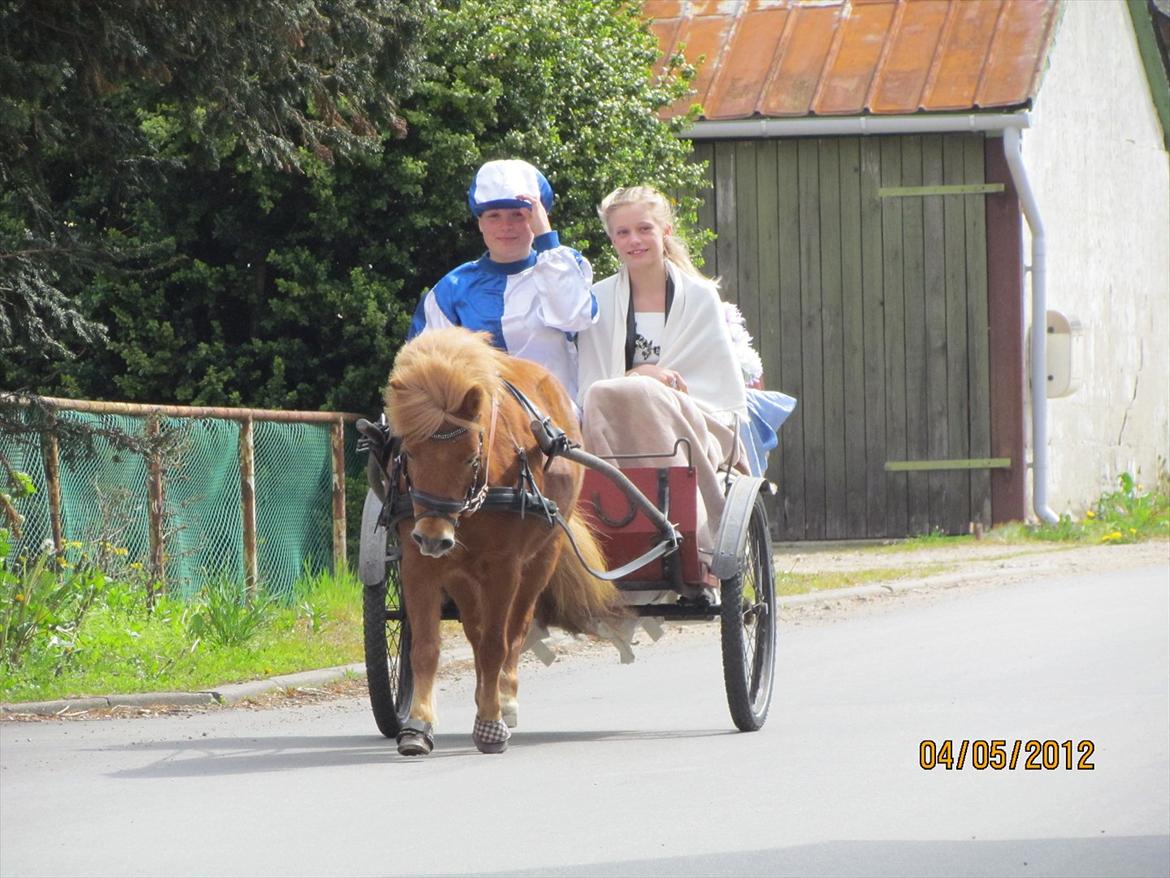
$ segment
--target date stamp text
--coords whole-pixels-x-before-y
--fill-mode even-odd
[[[925,770],[940,768],[947,770],[1025,770],[1029,771],[1054,770],[1095,770],[1091,758],[1095,750],[1094,741],[1088,740],[991,739],[933,740],[921,740],[919,747],[919,766]]]

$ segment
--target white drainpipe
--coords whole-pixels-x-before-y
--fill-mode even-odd
[[[1022,161],[1020,131],[1030,126],[1030,115],[1025,112],[1002,114],[979,114],[829,117],[699,121],[679,136],[694,140],[940,133],[979,131],[1002,133],[1006,161],[1031,235],[1031,364],[1033,509],[1039,520],[1055,524],[1059,517],[1049,508],[1047,499],[1048,455],[1046,351],[1047,346],[1046,293],[1046,251],[1044,226]]]
[[[1031,360],[1030,364],[1033,440],[1033,510],[1041,521],[1051,524],[1057,523],[1059,518],[1048,505],[1048,485],[1047,374],[1046,238],[1042,219],[1024,167],[1021,150],[1021,134],[1018,128],[1006,128],[1004,132],[1004,154],[1031,233],[1031,280],[1032,300],[1031,307],[1032,323],[1030,345]]]

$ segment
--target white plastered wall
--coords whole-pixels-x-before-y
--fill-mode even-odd
[[[1077,0],[1065,3],[1029,129],[1023,133],[1023,157],[1046,227],[1048,308],[1078,317],[1084,330],[1080,342],[1082,386],[1072,396],[1048,400],[1050,478],[1048,503],[1055,513],[1080,513],[1127,471],[1146,484],[1155,480],[1170,456],[1170,163],[1127,9],[1120,0]],[[1025,241],[1025,258],[1030,260],[1030,240]]]

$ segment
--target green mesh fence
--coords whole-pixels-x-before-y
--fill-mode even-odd
[[[240,422],[222,418],[159,418],[160,432],[172,431],[177,440],[164,468],[164,552],[167,591],[186,598],[198,592],[211,577],[224,576],[241,581],[245,576],[239,455]],[[332,569],[333,556],[331,427],[327,423],[253,422],[258,586],[274,597],[289,598],[299,577]],[[61,518],[64,539],[90,546],[102,540],[125,551],[124,561],[149,566],[150,544],[148,464],[144,456],[116,449],[102,437],[95,437],[93,455],[63,448],[60,461]],[[14,555],[33,555],[52,539],[48,486],[41,440],[35,435],[19,437],[0,435],[0,449],[14,469],[28,473],[38,491],[17,503],[25,518],[22,537],[14,542]],[[144,436],[147,418],[127,415],[99,415],[61,410],[58,417],[84,426],[116,429],[132,436]],[[363,463],[355,449],[355,432],[349,424],[345,433],[346,471],[353,474]]]
[[[37,492],[33,497],[17,503],[18,510],[24,517],[22,538],[14,540],[14,555],[30,555],[39,550],[46,540],[51,541],[52,535],[49,506],[47,500],[47,483],[40,440],[36,435],[18,437],[0,437],[0,449],[5,455],[14,470],[26,473],[31,479]],[[0,472],[0,478],[4,478],[6,474]]]
[[[258,422],[254,425],[256,516],[259,579],[271,584],[295,581],[303,571],[315,573],[332,565],[332,487],[331,432],[329,425]]]
[[[168,589],[184,597],[197,593],[208,578],[220,576],[241,580],[244,575],[240,473],[238,454],[240,423],[210,419],[160,419],[160,429],[179,430],[178,462],[164,477],[164,501],[168,511],[165,566]]]
[[[128,550],[130,560],[145,564],[149,556],[148,498],[146,493],[147,461],[141,456],[116,449],[104,437],[96,437],[93,457],[64,453],[60,462],[61,515],[63,535],[66,540],[90,544],[103,540],[115,546]],[[86,426],[117,430],[135,436],[142,435],[142,420],[122,415],[92,415],[73,412],[62,412],[59,419]],[[48,517],[48,493],[38,494]]]

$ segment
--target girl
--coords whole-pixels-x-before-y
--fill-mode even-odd
[[[744,379],[732,345],[716,283],[696,271],[682,242],[673,235],[673,215],[668,200],[655,188],[642,186],[617,189],[604,199],[598,211],[622,264],[618,272],[593,286],[598,308],[598,322],[579,334],[579,390],[585,445],[595,455],[668,453],[679,436],[690,440],[700,494],[698,540],[701,557],[713,548],[714,528],[723,509],[723,482],[718,469],[729,466],[747,471],[736,431],[747,416]],[[667,460],[647,457],[636,465],[665,466]]]

